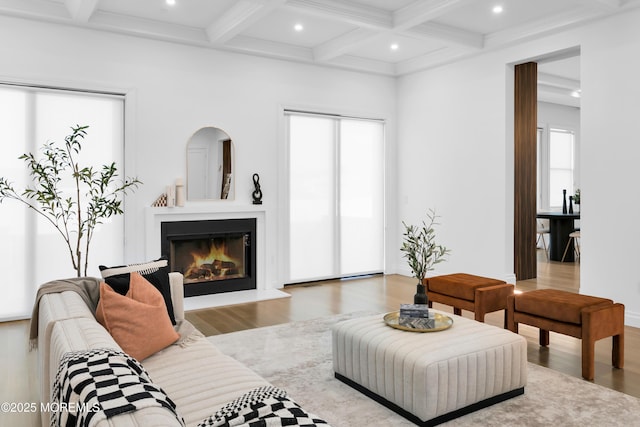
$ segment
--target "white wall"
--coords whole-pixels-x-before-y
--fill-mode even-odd
[[[640,255],[640,224],[636,219],[636,212],[640,212],[640,193],[637,186],[640,181],[640,136],[638,124],[640,116],[640,87],[637,82],[640,71],[640,11],[592,25],[591,31],[585,32],[582,51],[581,72],[582,89],[581,108],[582,135],[581,142],[582,185],[581,196],[581,291],[588,294],[602,294],[625,304],[627,320],[635,326],[640,326],[640,277],[637,266]]]
[[[505,62],[479,58],[471,67],[467,64],[456,64],[400,78],[398,88],[398,124],[399,218],[408,223],[419,223],[430,207],[435,209],[441,224],[436,230],[437,241],[452,249],[449,261],[437,265],[437,273],[461,272],[502,277],[512,274],[512,267],[505,264],[505,244],[508,234],[505,223],[512,222],[505,197],[505,182],[507,162],[505,158]],[[398,259],[398,269],[408,274],[406,262]]]
[[[626,305],[627,324],[640,326],[640,279],[635,267],[639,254],[640,225],[633,216],[640,210],[640,194],[635,186],[640,180],[640,170],[637,166],[640,150],[637,122],[640,115],[640,88],[636,81],[640,71],[640,10],[635,10],[587,26],[401,78],[398,85],[399,218],[417,222],[428,206],[436,207],[443,218],[438,238],[453,249],[450,261],[437,266],[441,272],[463,271],[507,278],[513,274],[513,65],[559,50],[580,46],[582,86],[581,111],[581,190],[585,196],[581,209],[581,293],[611,298]],[[401,271],[406,268],[398,252],[396,264]]]
[[[544,124],[552,127],[555,126],[564,126],[570,129],[579,130],[580,124],[580,108],[569,106],[545,102],[538,102],[537,115],[538,113],[538,124]]]
[[[268,263],[266,276],[270,287],[280,287],[278,271],[281,230],[278,223],[281,211],[278,194],[283,164],[280,156],[283,140],[281,106],[292,105],[371,116],[388,119],[387,142],[391,160],[395,156],[392,150],[395,140],[395,80],[391,78],[338,70],[112,34],[2,17],[0,21],[0,39],[8,42],[0,44],[0,80],[48,84],[78,88],[127,91],[126,114],[126,174],[136,176],[145,184],[127,201],[125,218],[127,238],[124,262],[144,261],[144,227],[145,210],[177,177],[186,177],[186,143],[193,133],[204,126],[216,126],[226,131],[235,143],[235,201],[207,202],[214,213],[219,203],[251,204],[253,187],[252,174],[259,173],[266,215]]]

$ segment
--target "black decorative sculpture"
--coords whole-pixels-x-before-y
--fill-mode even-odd
[[[563,214],[567,214],[567,204],[566,193],[566,189],[563,189],[563,199],[562,212]]]
[[[569,208],[568,212],[571,214],[575,213],[574,212],[573,205],[573,196],[569,196]]]
[[[256,172],[253,175],[253,180],[255,189],[254,190],[252,194],[253,200],[253,204],[257,205],[262,204],[262,193],[259,181],[259,176]]]

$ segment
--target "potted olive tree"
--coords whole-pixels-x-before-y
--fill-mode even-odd
[[[433,270],[434,265],[443,261],[451,251],[444,246],[436,244],[435,239],[435,231],[434,226],[437,225],[436,220],[438,217],[432,208],[427,214],[428,223],[423,220],[420,226],[408,225],[403,221],[405,229],[401,251],[403,252],[414,277],[418,279],[416,295],[414,297],[414,304],[427,304],[427,297],[423,283],[423,281],[428,271]]]
[[[91,166],[80,167],[77,158],[80,154],[88,126],[71,127],[72,132],[67,136],[63,147],[58,147],[52,141],[43,145],[42,154],[39,158],[30,152],[19,157],[25,162],[33,183],[21,191],[15,190],[12,183],[4,177],[0,177],[0,203],[6,199],[12,199],[22,203],[46,219],[54,227],[65,241],[74,269],[79,277],[87,275],[88,262],[90,245],[96,226],[109,217],[123,213],[121,197],[130,189],[136,188],[141,182],[135,178],[118,179],[117,168],[114,162],[104,165],[98,171]],[[73,190],[70,194],[65,194],[61,187],[71,181]]]

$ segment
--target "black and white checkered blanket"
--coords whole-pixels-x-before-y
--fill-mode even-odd
[[[176,407],[163,390],[152,382],[147,372],[139,362],[125,353],[111,349],[93,349],[66,353],[61,361],[56,376],[52,392],[50,427],[60,427],[75,426],[90,427],[107,418],[120,414],[148,407],[163,407],[173,412],[180,424],[184,426],[184,421],[176,414]]]
[[[294,401],[288,397],[286,392],[276,387],[270,386],[264,386],[253,390],[226,405],[213,415],[202,421],[197,427],[279,427],[283,426],[330,427],[327,422],[305,411]]]

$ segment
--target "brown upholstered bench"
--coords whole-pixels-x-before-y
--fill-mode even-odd
[[[594,377],[594,365],[595,341],[608,337],[613,337],[612,352],[612,365],[617,368],[622,368],[624,363],[624,305],[605,298],[576,294],[564,291],[551,289],[539,289],[508,297],[507,318],[507,327],[514,332],[518,333],[518,323],[524,323],[539,328],[539,341],[541,346],[547,346],[549,342],[549,330],[582,339],[582,376],[591,381]]]
[[[461,315],[461,309],[473,312],[475,320],[484,322],[485,313],[506,309],[507,297],[513,294],[514,286],[505,282],[505,281],[462,273],[443,275],[424,279],[423,283],[426,289],[430,306],[435,302],[453,306],[454,314]],[[505,315],[505,328],[506,326],[506,313]]]

